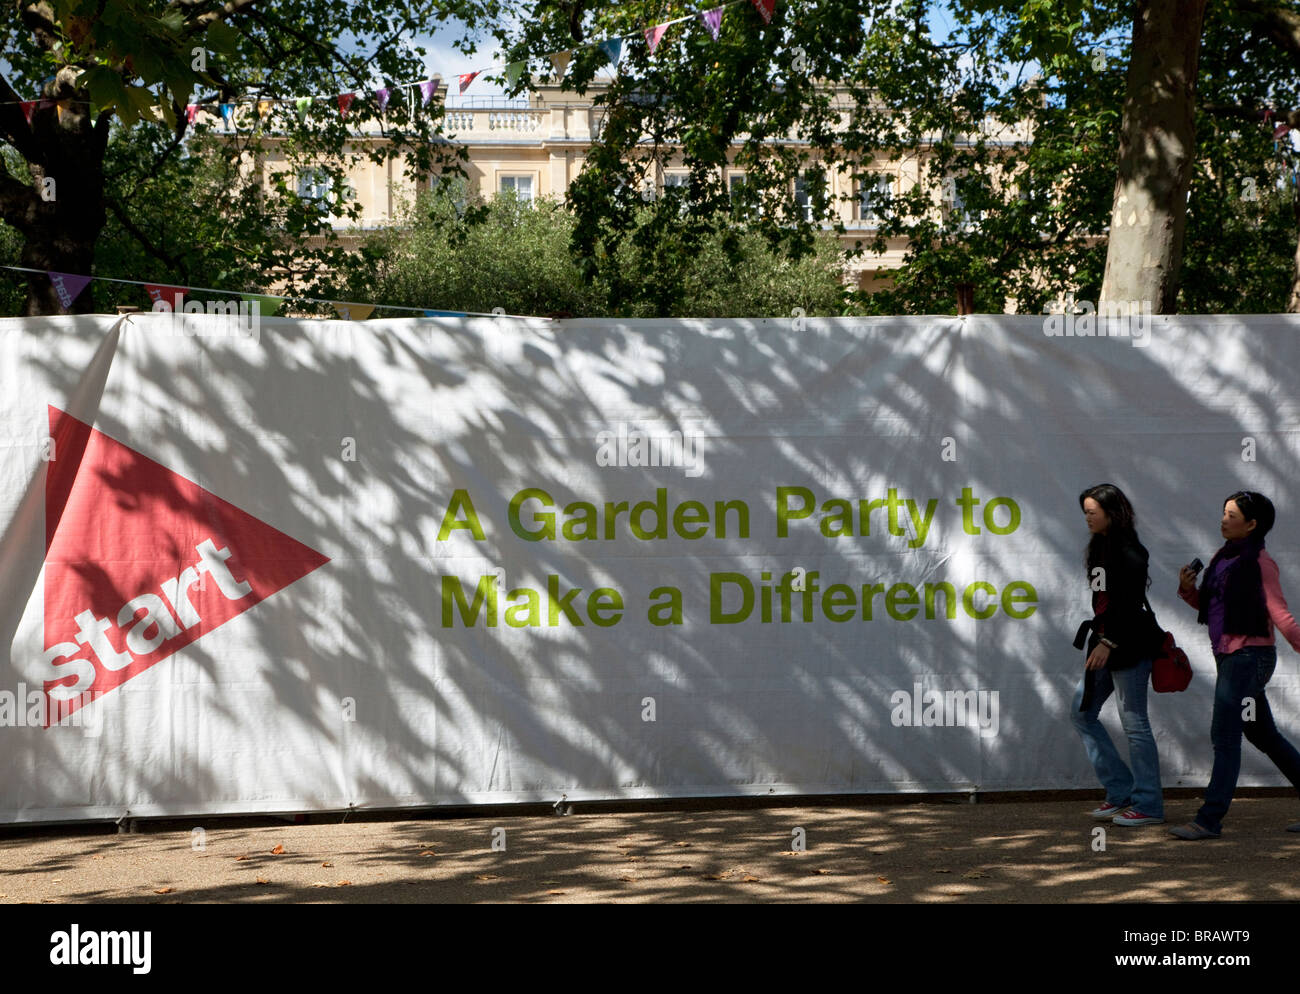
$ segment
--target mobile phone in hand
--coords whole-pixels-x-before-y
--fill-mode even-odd
[[[1198,557],[1188,564],[1188,568],[1193,571],[1193,575],[1197,575],[1204,568],[1204,564]]]

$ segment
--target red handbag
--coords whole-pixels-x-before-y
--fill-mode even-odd
[[[1177,646],[1172,633],[1166,631],[1159,650],[1153,659],[1151,677],[1153,689],[1157,692],[1180,692],[1186,690],[1192,678],[1192,669],[1185,652]]]
[[[1153,658],[1151,674],[1152,688],[1159,693],[1180,692],[1186,690],[1190,683],[1193,672],[1186,653],[1176,645],[1174,637],[1171,632],[1161,630],[1162,640]],[[1160,628],[1148,601],[1144,597],[1144,603],[1155,628]]]

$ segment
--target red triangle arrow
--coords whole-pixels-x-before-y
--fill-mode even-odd
[[[329,561],[324,556],[137,451],[52,406],[49,410],[50,433],[54,446],[46,482],[46,544],[44,595],[45,662],[57,675],[45,681],[47,726],[122,684]]]

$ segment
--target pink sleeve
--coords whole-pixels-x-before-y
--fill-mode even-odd
[[[1265,552],[1261,552],[1259,560],[1264,594],[1269,615],[1273,623],[1295,650],[1300,653],[1300,626],[1290,611],[1280,587],[1279,570],[1274,560]]]
[[[1184,591],[1180,585],[1178,589],[1178,596],[1194,608],[1199,611],[1199,588],[1194,586],[1190,591]]]

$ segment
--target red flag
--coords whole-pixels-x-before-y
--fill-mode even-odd
[[[463,94],[468,87],[481,71],[476,71],[458,75],[459,85],[459,92]]]
[[[193,124],[197,113],[199,109],[199,105],[195,104],[188,104],[185,111],[187,123]]]
[[[171,306],[173,313],[182,311],[187,288],[175,286],[149,284],[144,284],[150,299],[151,306],[159,300],[166,300]]]
[[[346,93],[338,95],[338,104],[340,111],[341,117],[345,118],[348,110],[352,104],[355,98],[355,93]]]
[[[770,23],[774,10],[776,0],[751,0],[766,24]]]
[[[21,106],[28,125],[31,124],[33,113],[39,101],[33,100],[31,101],[22,101]]]
[[[661,24],[644,30],[644,32],[651,54],[653,55],[665,32],[668,26],[667,24]]]

